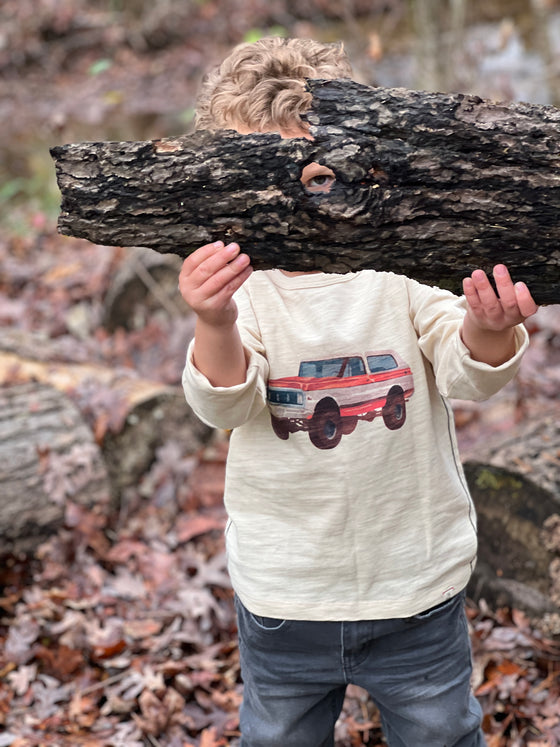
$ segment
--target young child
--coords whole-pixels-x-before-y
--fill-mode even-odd
[[[449,398],[484,400],[513,378],[528,340],[522,322],[537,308],[525,284],[513,284],[503,264],[493,269],[498,296],[481,269],[464,281],[464,298],[391,273],[368,271],[347,274],[293,273],[277,270],[252,272],[249,259],[237,245],[218,242],[197,249],[185,260],[180,276],[180,292],[198,316],[183,379],[187,400],[201,419],[218,428],[232,429],[224,496],[229,518],[226,533],[229,569],[236,596],[244,696],[240,717],[243,747],[321,747],[333,744],[333,732],[349,682],[365,688],[379,708],[387,741],[391,747],[483,746],[480,708],[470,690],[471,661],[463,594],[476,560],[476,517],[460,463]],[[239,46],[205,82],[199,106],[198,128],[233,128],[242,133],[277,131],[285,137],[310,137],[301,116],[310,106],[303,79],[349,77],[352,71],[341,46],[272,38]],[[301,176],[309,190],[328,190],[334,173],[318,163]]]

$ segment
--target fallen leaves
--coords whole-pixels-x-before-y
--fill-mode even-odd
[[[484,604],[478,609],[473,606],[468,609],[472,633],[471,637],[474,661],[473,686],[484,712],[484,729],[488,736],[488,747],[519,747],[530,744],[557,747],[560,743],[560,642],[546,639],[542,634],[533,628],[528,617],[520,611],[503,609],[493,613]]]
[[[174,500],[161,500],[159,506],[143,498],[141,484],[135,499],[112,520],[76,504],[67,504],[66,525],[39,548],[28,584],[21,584],[21,576],[5,577],[13,583],[0,603],[4,613],[0,621],[0,723],[8,736],[0,745],[122,745],[228,745],[237,732],[240,690],[234,609],[223,547],[224,510],[222,504],[212,505],[199,477],[188,489],[189,510],[185,512]],[[223,485],[224,459],[216,459],[214,447],[207,453],[213,469],[211,485]],[[166,464],[170,451],[162,450],[162,463]],[[205,454],[199,454],[200,465],[205,463]]]

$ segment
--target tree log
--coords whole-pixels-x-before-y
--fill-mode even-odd
[[[88,507],[108,508],[111,492],[109,479],[101,451],[78,409],[69,398],[52,387],[31,382],[24,384],[0,387],[0,555],[32,552],[40,539],[45,539],[49,532],[60,526],[64,518],[66,503],[69,499]]]
[[[278,267],[286,270],[344,272],[369,268],[396,272],[461,293],[461,279],[478,266],[489,271],[496,262],[508,263],[514,279],[528,282],[538,303],[560,303],[560,112],[557,108],[519,103],[492,103],[471,95],[426,93],[401,89],[373,88],[345,80],[307,82],[314,99],[308,118],[314,139],[282,139],[276,134],[240,135],[232,131],[196,133],[172,139],[122,143],[81,143],[51,148],[62,198],[59,232],[110,245],[142,246],[186,256],[199,245],[218,239],[238,241],[251,256],[255,269]],[[315,160],[333,169],[336,179],[328,193],[308,193],[300,180],[303,166]]]
[[[555,539],[550,534],[560,523],[560,428],[556,416],[523,422],[507,436],[481,446],[478,455],[470,454],[463,465],[478,515],[479,552],[477,565],[469,589],[470,595],[476,599],[482,597],[495,606],[507,606],[519,608],[537,617],[551,628],[546,631],[560,636],[560,532]]]
[[[181,388],[143,379],[132,370],[85,363],[77,363],[56,359],[50,341],[34,336],[22,336],[5,331],[0,338],[0,386],[37,382],[54,388],[66,395],[74,402],[89,428],[95,442],[99,443],[110,483],[112,500],[117,503],[127,488],[136,484],[154,461],[156,449],[172,438],[180,443],[183,454],[193,454],[209,441],[213,431],[197,419],[187,405]]]

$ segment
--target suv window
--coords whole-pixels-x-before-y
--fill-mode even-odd
[[[330,377],[346,377],[366,374],[364,362],[358,355],[354,357],[342,357],[330,359],[313,361],[304,361],[300,362],[299,377],[323,378]]]
[[[389,354],[383,354],[381,355],[371,355],[367,356],[368,366],[371,373],[374,373],[392,370],[398,368],[398,364],[393,356]]]
[[[348,359],[347,364],[344,371],[344,377],[364,375],[366,373],[364,364],[363,360],[359,357],[353,357]]]

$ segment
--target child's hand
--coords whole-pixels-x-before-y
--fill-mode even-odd
[[[224,246],[223,242],[219,241],[201,247],[185,259],[179,277],[179,289],[184,299],[195,312],[201,321],[213,327],[229,326],[234,324],[237,318],[237,307],[232,297],[235,292],[252,273],[249,256],[240,253],[240,247],[235,243]]]
[[[468,305],[468,314],[475,325],[484,330],[502,331],[517,325],[536,312],[538,308],[525,284],[521,282],[514,285],[505,265],[500,264],[494,267],[493,275],[497,290],[496,294],[483,270],[475,270],[470,278],[465,278],[463,282],[463,289]]]
[[[505,265],[496,265],[493,272],[497,293],[493,289],[484,271],[475,269],[470,278],[464,278],[463,288],[467,303],[467,310],[461,331],[461,336],[473,359],[495,366],[505,363],[515,354],[515,339],[513,328],[537,311],[537,307],[525,283],[513,283]]]

